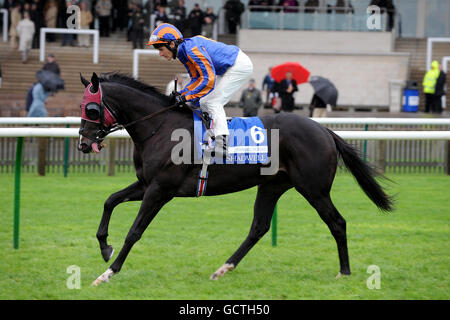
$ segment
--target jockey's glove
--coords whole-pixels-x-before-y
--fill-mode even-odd
[[[175,98],[175,104],[181,107],[186,103],[186,99],[184,95],[176,95]]]

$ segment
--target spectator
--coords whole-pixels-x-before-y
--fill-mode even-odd
[[[266,92],[266,107],[269,108],[270,108],[272,103],[271,98],[273,91],[274,93],[275,82],[271,75],[271,73],[272,67],[269,67],[269,71],[267,75],[264,77],[262,85],[262,90]]]
[[[34,23],[30,19],[30,15],[27,10],[24,14],[24,19],[21,20],[16,27],[19,38],[19,49],[22,53],[22,63],[26,63],[28,59],[28,53],[32,46],[32,43],[35,32],[35,27]]]
[[[111,0],[97,0],[97,2],[95,8],[98,14],[99,18],[100,37],[109,37],[110,33],[110,29],[109,27],[111,14],[112,6]]]
[[[432,112],[437,114],[441,114],[443,110],[442,107],[442,96],[445,95],[445,89],[446,75],[443,71],[442,69],[442,65],[439,65],[439,75],[437,78],[435,87],[434,100],[434,110],[432,110]]]
[[[64,33],[62,36],[62,42],[61,46],[65,46],[68,41],[70,46],[74,46],[74,35],[72,34],[68,34]],[[66,23],[69,18],[72,14],[73,13],[67,13],[67,8],[68,8],[72,5],[71,1],[66,1],[66,6],[63,12],[64,14],[64,22],[63,27],[66,28],[67,28],[67,24]]]
[[[211,7],[209,7],[204,17],[204,28],[203,32],[205,37],[209,38],[213,38],[213,34],[215,19],[216,21],[216,16],[213,11],[214,9]]]
[[[255,88],[255,80],[251,79],[248,84],[248,88],[243,91],[240,100],[239,107],[243,108],[243,117],[252,117],[257,116],[258,110],[262,103],[261,94],[259,90]]]
[[[136,9],[136,5],[134,3],[130,2],[128,2],[128,9],[127,13],[128,17],[127,28],[127,41],[131,41],[132,21],[132,17]],[[147,5],[149,3],[151,3],[151,1],[147,1]]]
[[[20,7],[21,7],[19,2],[17,2],[13,4],[12,8],[10,8],[10,12],[9,14],[11,22],[9,33],[10,37],[10,47],[16,50],[17,50],[18,47],[17,36],[18,38],[17,27],[21,19]]]
[[[157,5],[157,8],[154,14],[155,14],[155,28],[161,24],[162,23],[168,23],[169,21],[165,11],[165,7],[161,6],[162,5]],[[139,7],[139,5],[136,6]]]
[[[46,117],[47,115],[47,111],[45,105],[47,99],[51,91],[47,89],[39,82],[33,87],[32,92],[32,102],[29,111],[27,115],[29,117]]]
[[[93,20],[93,18],[92,13],[88,10],[87,5],[84,1],[79,5],[81,5],[80,18],[80,28],[84,30],[86,30],[90,29],[90,24]],[[78,37],[78,44],[79,46],[88,47],[90,46],[90,35],[86,34],[80,34]]]
[[[350,2],[350,0],[348,0],[348,6],[346,6],[346,1],[344,0],[337,0],[335,6],[335,12],[339,14],[350,13],[354,13],[354,11],[353,7]]]
[[[181,33],[185,33],[186,9],[183,0],[179,0],[177,4],[173,8],[172,6],[171,12],[173,16],[174,21],[173,25],[179,29]]]
[[[45,15],[44,13],[46,27],[51,28],[56,28],[57,24],[58,9],[54,0],[49,0],[48,2],[47,0],[45,11],[44,9]],[[51,33],[47,33],[47,38],[49,42],[55,42],[55,34]]]
[[[224,9],[225,7],[226,12],[225,16],[226,20],[227,20],[229,33],[233,34],[237,34],[236,33],[237,26],[240,26],[241,22],[241,14],[245,11],[245,7],[244,6],[240,1],[241,0],[228,0],[225,4]]]
[[[307,0],[305,4],[305,13],[313,13],[317,11],[318,13],[319,1],[320,0]]]
[[[43,27],[44,18],[43,17],[43,9],[41,9],[41,6],[39,0],[34,0],[31,4],[30,13],[30,18],[33,22],[35,26],[35,31],[32,43],[32,48],[35,49],[39,48],[40,44],[39,42],[40,34],[40,28]]]
[[[128,7],[128,3],[127,0],[116,0],[117,11],[117,15],[116,20],[117,20],[116,24],[116,28],[119,28],[120,31],[123,31],[127,26],[128,20],[127,11]],[[146,2],[151,3],[151,0]]]
[[[298,4],[297,0],[280,0],[279,5],[279,6],[283,6],[283,11],[287,13],[294,13],[298,12],[298,9],[294,7],[298,7],[299,4]]]
[[[132,16],[131,39],[132,37],[133,47],[134,49],[138,48],[143,49],[144,35],[144,27],[145,21],[144,16],[142,12],[142,6],[140,5],[136,5],[136,9]]]
[[[198,3],[196,3],[193,8],[188,17],[190,29],[191,31],[191,36],[195,36],[200,35],[202,34],[202,30],[203,18],[204,14],[202,10],[200,8]]]
[[[281,99],[281,110],[287,112],[292,112],[294,108],[295,104],[295,103],[293,95],[296,91],[298,91],[296,80],[292,78],[292,72],[287,72],[286,74],[286,78],[280,81],[278,89],[278,92]]]
[[[59,76],[60,74],[60,69],[58,64],[53,53],[50,53],[47,57],[47,61],[44,65],[42,69],[45,70],[47,70],[53,72]]]
[[[394,26],[395,7],[393,3],[393,0],[371,0],[370,5],[375,5],[379,7],[380,7],[381,11],[382,14],[387,12],[388,18],[388,23],[386,32],[387,31],[391,31]]]
[[[262,0],[249,0],[248,5],[250,11],[252,12],[256,12],[263,11],[263,8],[262,8],[258,6],[262,6]],[[252,6],[257,6],[259,7],[254,7]]]
[[[435,96],[434,97],[436,86],[436,81],[439,76],[439,62],[435,60],[434,60],[431,65],[431,69],[425,74],[423,81],[423,89],[425,96],[425,112],[427,113],[432,112],[435,108],[434,106]]]
[[[309,117],[326,117],[327,115],[327,106],[322,99],[315,94],[314,94],[309,107],[310,113]]]

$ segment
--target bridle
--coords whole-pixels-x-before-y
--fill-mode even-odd
[[[138,119],[124,124],[120,124],[117,119],[118,119],[116,112],[109,106],[103,98],[101,86],[99,83],[97,92],[93,93],[91,91],[92,84],[89,84],[86,88],[82,103],[80,106],[82,115],[82,121],[87,121],[101,124],[93,136],[86,133],[83,127],[80,128],[79,133],[82,136],[96,143],[100,146],[106,136],[111,133],[116,131],[125,129],[142,121],[150,119],[174,108],[179,105],[174,104]],[[193,111],[197,109],[190,106],[184,105]]]

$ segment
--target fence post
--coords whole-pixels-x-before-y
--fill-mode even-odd
[[[273,212],[272,221],[272,246],[277,246],[277,204],[276,204]]]
[[[47,138],[42,137],[44,138],[38,138],[38,174],[42,176],[46,176],[45,175],[46,164]]]
[[[23,145],[24,137],[18,137],[17,140],[16,153],[15,166],[14,170],[15,172],[14,195],[14,215],[13,238],[13,243],[14,249],[19,249],[19,236],[20,214],[20,185],[21,179],[22,159]]]
[[[381,171],[379,172],[383,174],[386,172],[386,140],[379,140],[378,143],[377,150],[378,148],[377,165],[377,169]]]
[[[450,175],[450,140],[447,140],[446,143],[445,160],[445,173],[448,175]]]
[[[108,171],[108,176],[114,176],[115,174],[115,159],[116,143],[116,139],[110,139],[109,144]]]
[[[69,159],[69,144],[70,142],[68,137],[64,138],[64,160],[63,165],[64,177],[67,177],[68,173]],[[71,125],[66,125],[66,128],[69,128],[70,126]]]

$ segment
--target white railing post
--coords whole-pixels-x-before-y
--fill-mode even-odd
[[[334,131],[334,133],[344,139],[359,140],[450,140],[450,131]],[[79,128],[53,128],[19,127],[10,127],[8,128],[0,128],[0,137],[60,137],[79,138]],[[126,130],[119,130],[110,134],[107,138],[131,138]]]
[[[45,46],[46,42],[45,35],[45,28],[41,28],[40,31],[40,61],[43,62],[45,58]]]
[[[159,51],[158,50],[140,49],[134,49],[133,52],[133,77],[136,79],[138,79],[139,71],[139,56],[140,54],[155,55],[159,55]]]
[[[9,14],[7,9],[2,8],[0,11],[2,13],[3,17],[3,42],[7,42],[8,40],[8,22]]]
[[[72,34],[89,34],[93,35],[93,63],[98,65],[99,57],[98,59],[99,51],[99,31],[92,29],[79,29],[57,28],[40,28],[40,61],[43,62],[45,58],[45,39],[46,33]]]

